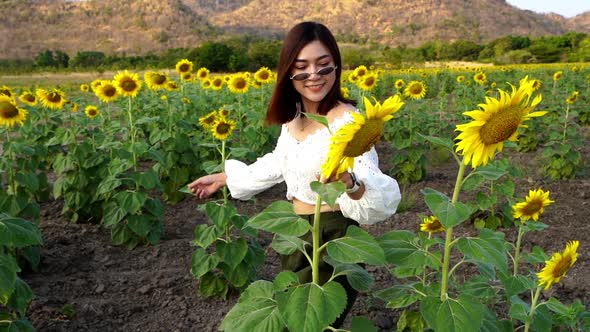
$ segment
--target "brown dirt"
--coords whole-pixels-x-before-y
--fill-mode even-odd
[[[215,331],[224,316],[238,299],[237,294],[231,294],[227,300],[199,297],[198,282],[189,275],[192,249],[190,244],[195,226],[206,221],[204,214],[196,208],[200,202],[189,199],[178,204],[166,206],[165,231],[160,243],[155,246],[137,248],[131,251],[111,244],[109,230],[97,225],[68,223],[60,214],[61,201],[53,201],[43,205],[41,227],[44,240],[41,265],[38,272],[27,272],[23,277],[30,285],[35,295],[28,314],[34,326],[40,331]],[[590,212],[590,180],[586,178],[567,181],[547,181],[531,170],[526,180],[516,186],[521,198],[530,190],[540,186],[549,191],[555,203],[547,208],[542,220],[550,226],[546,231],[525,237],[523,250],[528,251],[534,246],[540,246],[549,254],[563,249],[567,241],[576,239],[581,241],[578,261],[566,277],[543,296],[553,295],[566,304],[577,298],[587,305],[590,301],[590,242],[590,227],[586,224]],[[429,213],[419,193],[420,188],[429,187],[451,194],[457,168],[453,163],[449,162],[438,166],[430,167],[426,181],[410,186],[406,192],[416,194],[416,203],[407,211],[396,214],[382,223],[365,228],[375,236],[396,229],[418,230],[419,216]],[[353,308],[352,315],[367,315],[383,331],[395,330],[395,324],[399,313],[386,308],[382,302],[362,293]],[[256,202],[235,202],[240,212],[251,216],[265,207],[273,200],[284,197],[284,185],[278,185],[258,196]],[[278,258],[272,250],[267,250],[267,262],[260,272],[261,278],[270,279],[279,271]],[[368,267],[376,279],[375,289],[390,287],[395,281],[385,268]],[[514,157],[514,162],[532,169],[537,162],[535,154],[520,154]],[[503,229],[508,239],[515,240],[515,228]],[[64,315],[64,306],[71,306],[75,315],[71,317]],[[458,233],[472,231],[471,225],[462,225]],[[260,240],[265,247],[269,247],[269,237],[263,235]]]

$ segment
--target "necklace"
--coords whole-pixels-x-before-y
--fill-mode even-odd
[[[299,128],[302,133],[307,127],[313,123],[313,121],[309,122],[310,123],[305,124],[307,117],[303,115],[299,118],[301,119],[300,124],[300,128]]]

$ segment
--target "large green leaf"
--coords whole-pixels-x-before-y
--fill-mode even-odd
[[[479,167],[474,170],[472,174],[476,174],[481,176],[485,178],[487,180],[497,180],[503,176],[504,175],[508,173],[505,169],[498,167],[492,164],[487,164],[487,165]]]
[[[425,201],[431,211],[440,221],[445,228],[450,228],[460,224],[469,218],[471,213],[471,209],[467,205],[460,202],[453,204],[449,198],[442,193],[430,188],[422,189],[425,199]]]
[[[397,309],[404,308],[410,305],[423,298],[422,291],[419,291],[418,288],[423,288],[420,283],[411,283],[407,284],[396,285],[392,287],[375,292],[375,296],[383,301],[387,302],[386,307],[388,308]]]
[[[298,275],[295,273],[291,271],[285,270],[286,271],[281,271],[275,278],[275,279],[273,283],[273,289],[277,291],[280,291],[288,289],[290,287],[296,286],[300,284]]]
[[[297,250],[304,252],[305,250],[305,246],[311,246],[310,243],[296,236],[288,236],[279,234],[275,234],[272,241],[271,246],[277,253],[284,255],[289,255],[293,253]]]
[[[495,313],[488,308],[484,308],[484,316],[481,328],[480,327],[480,332],[513,332],[514,330],[512,323],[508,320],[502,320],[498,319]]]
[[[236,332],[249,332],[254,331],[277,332],[282,332],[285,326],[283,322],[276,303],[273,298],[273,284],[267,281],[256,281],[249,286],[240,297],[237,304],[230,310],[224,318],[219,328],[221,331]]]
[[[421,306],[421,312],[428,325],[436,331],[453,332],[478,331],[482,325],[485,308],[477,298],[463,294],[458,299],[448,298],[442,302],[439,297],[434,296],[430,296],[423,300]]]
[[[114,177],[108,177],[101,181],[101,182],[98,186],[96,191],[95,196],[99,196],[111,192],[122,184],[122,180],[119,179]]]
[[[445,148],[450,151],[453,151],[454,142],[450,139],[446,138],[442,138],[433,136],[429,136],[420,134],[418,135],[422,137],[428,141],[438,146],[444,147]]]
[[[203,248],[207,248],[210,245],[222,234],[217,227],[212,225],[201,224],[196,226],[194,231],[195,239],[191,243],[195,245],[199,246]]]
[[[500,273],[499,276],[506,293],[506,296],[509,298],[515,295],[521,294],[523,292],[527,290],[536,288],[536,282],[529,277],[522,275],[518,275],[513,276],[512,274],[504,273]]]
[[[232,204],[225,205],[214,202],[209,202],[204,204],[204,208],[207,214],[211,220],[216,226],[219,230],[225,230],[229,223],[232,216],[238,213],[236,209]]]
[[[386,263],[385,254],[382,248],[376,240],[368,233],[359,227],[353,226],[348,227],[348,228],[345,236],[328,242],[327,249],[328,255],[338,261],[345,263],[366,263],[374,265],[385,265]]]
[[[119,204],[122,209],[131,214],[137,214],[140,210],[148,197],[146,192],[123,191],[116,194],[115,198]]]
[[[127,215],[127,224],[130,229],[141,238],[146,238],[152,227],[148,217],[142,214],[137,215]]]
[[[192,256],[191,269],[191,273],[194,277],[199,278],[206,274],[217,266],[221,260],[217,255],[211,255],[206,252],[203,248],[199,248],[195,250]]]
[[[18,311],[23,318],[26,314],[27,309],[29,304],[33,298],[33,293],[31,289],[26,282],[24,282],[21,278],[17,277],[14,286],[14,292],[12,293],[8,302],[8,307],[12,308]]]
[[[239,238],[234,241],[229,242],[219,241],[216,244],[217,251],[218,255],[222,258],[223,262],[228,265],[232,269],[236,267],[244,258],[248,251],[248,244],[244,238]]]
[[[376,332],[378,331],[371,320],[366,317],[362,316],[357,316],[352,319],[351,326],[351,332]]]
[[[5,305],[14,291],[16,281],[17,277],[17,272],[21,272],[14,257],[4,254],[0,254],[0,304]]]
[[[127,212],[123,209],[115,202],[111,200],[103,209],[103,216],[102,223],[107,226],[117,225],[121,220],[123,220],[127,214]]]
[[[20,248],[32,245],[38,245],[42,243],[42,236],[36,225],[33,223],[24,219],[11,217],[5,214],[0,214],[0,246],[5,246],[13,248]]]
[[[307,233],[311,228],[309,222],[294,213],[292,204],[286,201],[276,201],[262,212],[249,220],[246,224],[246,226],[256,229],[263,230],[278,234],[290,236],[301,236]]]
[[[315,181],[310,184],[312,190],[318,194],[322,199],[325,202],[331,207],[334,208],[336,203],[337,198],[343,194],[346,190],[346,186],[340,181],[324,184],[318,181]]]
[[[367,270],[360,266],[356,264],[348,264],[339,262],[335,260],[328,256],[325,256],[324,259],[327,263],[334,267],[333,276],[336,277],[342,275],[346,276],[347,280],[352,287],[356,290],[360,292],[365,292],[369,290],[374,284],[374,280]]]
[[[229,289],[228,284],[226,280],[219,277],[214,273],[208,272],[200,278],[199,290],[202,296],[206,297],[217,296],[225,298]]]
[[[336,320],[346,307],[347,299],[346,291],[339,283],[332,281],[320,286],[314,283],[307,283],[277,294],[276,298],[280,312],[290,332],[313,332],[322,331],[328,326]]]
[[[131,178],[142,187],[147,190],[150,190],[161,187],[160,181],[157,174],[152,170],[150,169],[144,172],[138,172],[131,174]]]
[[[406,268],[423,268],[424,264],[434,267],[441,265],[437,259],[422,248],[418,237],[412,232],[404,230],[400,230],[398,231],[391,231],[378,238],[378,242],[384,250],[387,262]]]
[[[481,230],[479,238],[460,238],[457,244],[458,249],[471,259],[487,263],[492,263],[502,272],[506,272],[508,268],[506,253],[504,246],[504,234],[499,232],[494,232],[485,228]]]

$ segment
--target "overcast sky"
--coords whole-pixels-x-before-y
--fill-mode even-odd
[[[590,0],[507,0],[508,3],[521,9],[526,9],[541,13],[546,13],[553,12],[569,18],[590,10]]]

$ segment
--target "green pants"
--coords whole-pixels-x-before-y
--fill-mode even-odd
[[[344,217],[339,210],[334,212],[325,212],[321,213],[320,238],[320,246],[331,240],[343,237],[346,233],[347,228],[351,225],[359,226],[357,222],[351,219]],[[312,282],[312,270],[306,257],[299,251],[295,251],[292,255],[281,255],[281,265],[283,270],[287,270],[295,272],[299,277],[301,283],[305,283]],[[338,282],[345,288],[347,295],[347,306],[343,312],[332,326],[338,328],[342,325],[348,313],[351,309],[356,299],[358,293],[348,282],[345,276],[337,276],[334,280]],[[322,260],[319,266],[320,284],[326,283],[333,274],[333,268]],[[309,232],[300,238],[312,244],[312,234]],[[307,220],[313,225],[314,215],[301,215],[299,216]],[[307,252],[311,258],[312,253],[312,248],[307,245]],[[326,254],[324,249],[322,255]]]

